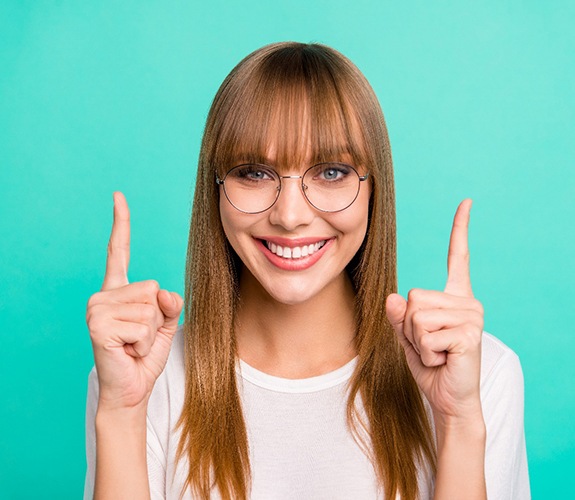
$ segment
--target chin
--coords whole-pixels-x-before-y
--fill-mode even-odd
[[[268,287],[264,286],[264,289],[273,300],[284,305],[296,305],[305,303],[318,294],[319,291],[308,287],[301,288],[297,287],[278,287],[276,283],[273,287]]]

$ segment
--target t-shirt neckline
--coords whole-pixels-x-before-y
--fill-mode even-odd
[[[236,371],[243,379],[255,385],[265,389],[277,392],[292,393],[308,393],[322,391],[339,385],[349,380],[357,364],[358,358],[357,356],[339,368],[330,372],[317,376],[300,379],[290,379],[274,376],[263,372],[249,365],[240,358],[236,365]]]

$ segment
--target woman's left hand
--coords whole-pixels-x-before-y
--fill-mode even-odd
[[[471,200],[467,199],[460,204],[454,218],[448,254],[448,278],[444,292],[416,289],[409,292],[407,301],[398,294],[389,295],[386,303],[387,315],[404,349],[409,367],[418,385],[431,405],[437,425],[464,422],[471,423],[483,420],[481,409],[480,391],[481,342],[483,327],[483,306],[473,296],[470,279],[469,266],[468,230]]]

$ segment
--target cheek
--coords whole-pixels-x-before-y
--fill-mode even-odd
[[[232,208],[225,198],[221,197],[219,205],[220,211],[220,218],[225,235],[228,240],[235,250],[235,246],[234,238],[237,233],[238,229],[238,222],[234,216],[235,214],[231,212],[230,208]]]
[[[225,235],[230,244],[238,255],[242,256],[242,245],[245,246],[246,242],[246,238],[251,239],[249,228],[253,225],[253,216],[248,216],[238,211],[225,199],[220,199],[220,218]]]
[[[345,234],[352,235],[360,239],[360,244],[363,239],[367,229],[369,209],[369,193],[360,193],[360,194],[352,206],[339,214],[340,215],[338,223],[340,231]]]

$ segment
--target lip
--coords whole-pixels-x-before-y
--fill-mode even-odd
[[[288,271],[301,271],[309,268],[319,261],[323,255],[335,240],[335,238],[303,238],[293,239],[278,237],[265,237],[261,238],[254,238],[256,244],[268,260],[272,264],[280,269]],[[264,240],[281,246],[294,247],[312,244],[322,241],[327,242],[319,250],[308,256],[295,259],[285,259],[271,252],[264,243]]]
[[[261,237],[255,237],[255,239],[268,241],[284,247],[286,246],[292,248],[299,246],[303,246],[317,243],[321,241],[329,241],[333,237],[317,237],[295,238],[289,238],[273,236],[263,236]]]

